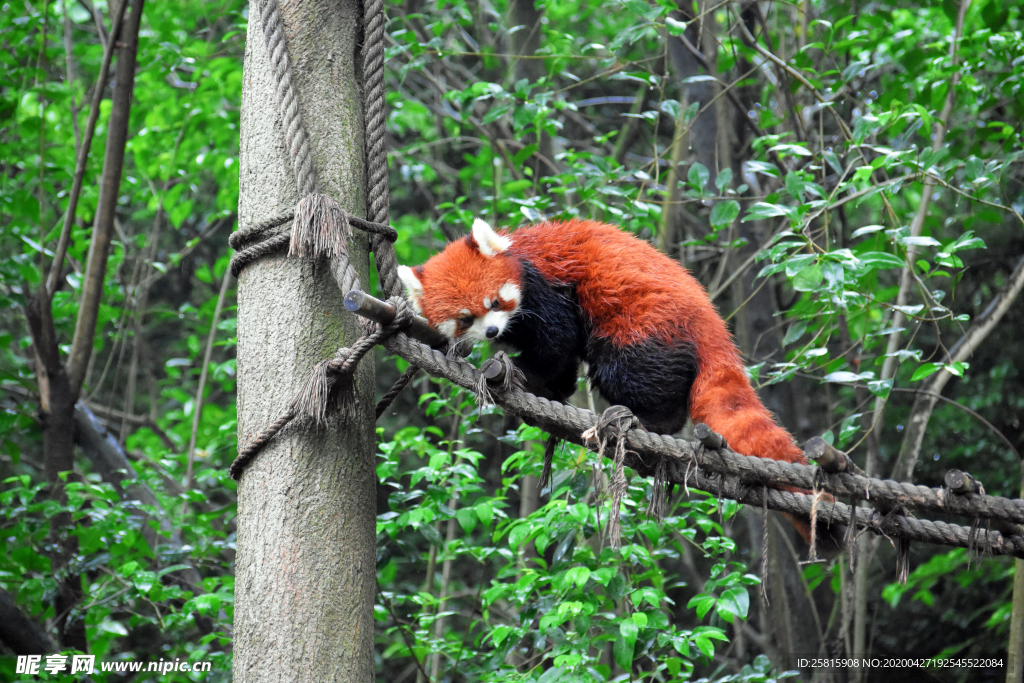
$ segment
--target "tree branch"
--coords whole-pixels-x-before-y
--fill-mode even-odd
[[[12,595],[0,587],[0,640],[12,651],[17,655],[43,655],[57,652],[59,650],[44,629],[26,615],[17,605]]]
[[[119,5],[113,18],[110,40],[105,41],[105,48],[91,104],[89,117],[81,144],[78,149],[76,166],[68,201],[68,206],[64,216],[64,222],[49,274],[46,281],[45,290],[50,300],[54,295],[70,239],[71,230],[74,224],[77,205],[80,195],[90,149],[98,118],[100,105],[107,80],[113,51],[128,1],[124,0]],[[70,65],[70,51],[67,61]]]
[[[879,380],[885,381],[894,377],[898,366],[897,352],[900,344],[900,331],[906,319],[901,308],[907,304],[910,291],[916,279],[913,271],[916,251],[913,245],[908,245],[906,263],[901,270],[900,283],[892,319],[888,327],[892,328],[887,344],[886,353]],[[932,146],[933,153],[942,147],[955,98],[955,88],[960,76],[956,71],[957,59],[956,47],[963,30],[965,12],[970,0],[961,0],[954,34],[949,53],[954,71],[951,77],[947,94],[939,119],[939,127],[935,134]],[[910,237],[917,237],[921,234],[935,183],[931,177],[926,177],[919,207],[910,228]],[[886,400],[880,397],[875,400],[873,427],[868,439],[869,453],[878,454]],[[935,404],[935,399],[919,395],[915,402],[915,407],[920,400],[929,403],[928,415]],[[892,475],[902,481],[896,474],[897,464]],[[911,463],[908,473],[914,468]],[[941,388],[933,392],[939,394]],[[915,451],[913,458],[918,457]],[[899,460],[903,459],[902,452]]]
[[[212,349],[216,336],[217,327],[228,289],[233,278],[229,270],[224,275],[212,319],[205,350],[199,384],[194,403],[191,435],[187,453],[186,490],[191,490],[194,485],[193,481],[195,448],[203,403],[204,391],[208,373],[208,367],[211,359]]]
[[[132,6],[123,30],[123,41],[111,40],[109,44],[120,49],[116,70],[103,171],[101,179],[97,210],[84,279],[79,311],[67,369],[73,399],[77,399],[93,347],[99,306],[103,296],[108,253],[112,235],[122,173],[135,73],[139,30],[144,0],[130,0]]]
[[[953,375],[944,369],[934,374],[915,399],[899,456],[893,468],[892,478],[901,481],[910,479],[919,456],[925,432],[932,412],[942,390]],[[981,344],[1003,317],[1024,287],[1024,256],[1017,263],[1007,282],[972,326],[950,350],[950,363],[961,362],[967,359]]]

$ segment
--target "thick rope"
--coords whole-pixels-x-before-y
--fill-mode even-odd
[[[315,192],[317,187],[315,170],[309,141],[303,121],[301,102],[294,86],[284,27],[277,0],[267,0],[263,5],[261,13],[264,42],[275,78],[275,90],[282,128],[292,164],[299,195],[304,196]]]
[[[665,481],[707,491],[720,491],[723,497],[809,518],[814,501],[812,496],[762,486],[789,485],[811,490],[815,467],[786,463],[781,468],[776,461],[722,451],[695,448],[689,442],[632,428],[625,432],[624,463],[643,476],[655,476],[658,458],[664,458]],[[815,516],[824,523],[845,524],[852,519],[855,525],[878,534],[958,547],[968,547],[972,540],[969,527],[899,515],[885,516],[874,510],[857,508],[836,502],[820,505]],[[496,403],[518,415],[525,421],[568,441],[586,446],[581,434],[598,425],[598,417],[583,409],[545,399],[514,387],[507,391],[494,391]],[[472,392],[479,379],[479,371],[467,362],[447,356],[399,333],[382,341],[389,352],[419,366],[432,375],[444,378]],[[978,530],[974,542],[988,552],[1024,558],[1024,536]],[[1016,501],[990,498],[984,504],[990,514],[1007,507],[1014,515],[1019,508]],[[948,497],[932,508],[942,512],[964,512],[953,508],[970,507],[982,501],[952,503]],[[881,480],[869,480],[853,475],[839,475],[862,480],[873,491],[871,485]],[[917,493],[928,488],[904,485]],[[916,500],[928,502],[925,496],[915,495]],[[856,498],[865,498],[862,487]],[[898,497],[909,497],[901,490]],[[834,482],[836,474],[827,479]]]
[[[244,447],[229,470],[236,480],[250,461],[290,420],[298,416],[312,417],[317,424],[324,422],[328,410],[336,405],[351,409],[353,399],[352,379],[356,365],[382,338],[407,325],[412,315],[402,294],[392,245],[398,233],[387,224],[389,204],[385,134],[383,74],[384,58],[384,17],[382,0],[374,0],[366,8],[365,24],[367,38],[365,72],[367,81],[366,122],[369,221],[346,213],[333,198],[317,193],[317,180],[309,140],[302,118],[302,108],[294,83],[288,55],[286,33],[277,0],[267,0],[261,10],[264,43],[274,73],[280,121],[301,198],[294,211],[259,223],[232,236],[231,243],[238,252],[232,260],[231,271],[237,277],[244,267],[261,257],[288,248],[291,255],[314,260],[326,259],[342,294],[359,287],[359,277],[350,260],[345,240],[353,224],[372,234],[372,244],[383,289],[391,296],[398,314],[390,325],[365,333],[351,349],[341,350],[336,358],[316,365],[285,413]],[[385,409],[411,378],[411,373],[398,382],[381,401]],[[274,229],[288,221],[293,221],[291,235]]]
[[[729,450],[695,449],[694,443],[636,428],[626,431],[626,448],[631,451],[694,461],[704,470],[736,477],[751,484],[785,485],[808,490],[818,488],[824,487],[834,495],[954,515],[1004,520],[1019,523],[1024,517],[1024,501],[976,494],[953,495],[943,490],[909,483],[867,478],[848,473],[820,475],[818,467],[738,454]],[[587,410],[534,395],[514,386],[499,391],[491,387],[495,402],[552,434],[578,443],[581,434],[597,424],[598,418]],[[432,375],[443,377],[473,392],[481,372],[461,359],[449,358],[403,335],[401,346],[395,340],[387,340],[384,345],[389,351],[421,366]]]
[[[318,363],[311,371],[282,415],[239,450],[239,455],[229,468],[229,475],[237,480],[259,452],[264,447],[293,419],[306,418],[318,426],[325,424],[330,407],[338,406],[346,416],[351,416],[354,407],[353,380],[359,361],[385,338],[408,326],[413,314],[404,297],[394,297],[388,302],[396,308],[396,315],[393,321],[385,326],[374,325],[374,329],[360,337],[352,347],[339,349],[334,358]],[[388,394],[398,395],[394,388]]]
[[[291,250],[291,230],[274,230],[294,219],[295,211],[293,210],[249,226],[243,226],[229,236],[229,243],[232,249],[236,251],[231,260],[229,268],[233,276],[237,278],[246,266],[264,256]],[[397,240],[397,231],[389,225],[370,221],[342,210],[338,220],[371,234],[375,239],[379,236],[391,244]]]
[[[414,365],[410,365],[386,393],[381,398],[376,405],[375,414],[375,418],[379,419],[390,406],[397,397],[414,378],[421,368]]]
[[[365,82],[365,101],[364,114],[366,130],[367,207],[368,218],[378,223],[388,223],[389,205],[388,172],[386,138],[384,75],[385,49],[385,18],[383,0],[367,0],[364,5],[364,24],[365,34],[363,50],[364,58],[363,71]],[[381,288],[385,297],[401,295],[405,292],[397,273],[397,260],[392,245],[375,236],[371,243]]]
[[[237,481],[245,469],[267,443],[275,437],[297,414],[293,405],[287,410],[274,422],[247,443],[244,447],[239,449],[238,455],[229,468],[229,475]]]
[[[610,442],[614,443],[613,459],[613,474],[610,486],[612,498],[609,516],[608,532],[611,548],[619,548],[621,543],[621,504],[628,487],[624,470],[624,464],[626,452],[624,435],[631,428],[639,426],[639,420],[624,406],[612,406],[601,415],[596,425],[581,434],[583,441],[597,443],[597,453],[601,456],[607,455],[607,446]],[[545,457],[545,466],[550,472],[550,460]]]

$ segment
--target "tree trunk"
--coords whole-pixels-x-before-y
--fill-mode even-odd
[[[25,314],[33,343],[43,425],[42,444],[44,467],[52,499],[65,504],[64,482],[59,475],[74,470],[74,410],[92,353],[99,306],[103,297],[108,253],[119,194],[134,82],[139,31],[144,0],[131,0],[130,11],[126,16],[123,3],[118,16],[125,16],[121,40],[116,45],[117,59],[100,190],[74,336],[66,365],[62,364],[52,313],[52,292],[44,283],[26,305]],[[70,512],[59,512],[49,519],[54,550],[51,562],[53,571],[61,577],[54,600],[55,623],[60,647],[88,651],[84,620],[74,611],[82,599],[81,576],[64,570],[78,550],[77,537],[67,533],[74,526]],[[53,279],[60,274],[62,260],[56,257],[53,267]]]
[[[1007,672],[1006,679],[1007,683],[1024,683],[1024,560],[1016,559],[1014,565],[1014,578],[1012,598],[1012,608],[1010,624],[1010,633],[1007,646]],[[1021,468],[1021,496],[1024,497],[1024,466]]]
[[[370,681],[374,670],[375,513],[373,369],[369,359],[361,364],[355,378],[356,412],[348,421],[335,414],[321,430],[297,421],[269,443],[242,476],[238,493],[238,542],[234,639],[236,681]],[[280,255],[262,258],[245,269],[238,284],[238,442],[245,443],[283,412],[311,367],[360,335],[354,316],[344,311],[341,297],[328,268]],[[351,0],[333,4],[320,0],[300,4],[280,3],[288,55],[320,185],[318,190],[336,198],[344,209],[363,216],[365,206],[364,131],[356,58],[361,41],[361,5]],[[239,225],[250,225],[292,209],[299,197],[278,114],[275,85],[262,33],[261,3],[250,5],[241,117]],[[359,233],[349,241],[351,258],[365,283],[368,266],[366,239]]]

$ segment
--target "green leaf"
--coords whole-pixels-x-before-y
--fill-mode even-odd
[[[785,187],[790,196],[799,201],[803,202],[804,187],[804,183],[799,174],[793,171],[788,171],[785,180]]]
[[[732,183],[733,173],[730,168],[726,168],[720,171],[715,180],[715,185],[721,193],[724,193],[727,187]]]
[[[831,168],[838,174],[842,175],[843,169],[838,157],[833,151],[824,151],[823,156]]]
[[[552,667],[546,671],[537,679],[537,683],[556,683],[561,680],[563,680],[564,669],[560,667]]]
[[[907,246],[941,246],[941,243],[937,240],[929,236],[907,236],[899,238],[899,242]]]
[[[471,508],[460,508],[456,513],[456,517],[464,532],[468,534],[472,532],[477,523],[477,518],[476,511]]]
[[[726,227],[732,223],[738,216],[740,211],[740,206],[738,202],[733,200],[717,202],[712,209],[710,216],[710,222],[713,227],[718,228]]]
[[[702,593],[691,598],[687,605],[688,608],[695,608],[699,619],[703,619],[706,614],[714,607],[716,601],[714,597],[707,594]]]
[[[779,171],[775,165],[767,162],[753,160],[746,163],[747,170],[752,173],[760,173],[774,177],[779,177]]]
[[[619,625],[619,633],[613,647],[613,654],[616,661],[623,670],[630,671],[632,665],[636,641],[638,633],[638,628],[635,622],[631,620],[622,620]]]
[[[911,378],[911,381],[918,381],[927,377],[933,374],[943,367],[943,364],[930,362],[923,364],[916,369]]]
[[[884,269],[897,268],[901,268],[906,264],[902,259],[886,252],[867,252],[862,254],[858,254],[857,257],[860,261],[871,268]]]
[[[701,191],[705,188],[710,178],[710,172],[704,165],[698,162],[694,162],[690,167],[687,176],[689,184]]]
[[[479,521],[486,527],[490,527],[491,523],[493,519],[494,513],[491,501],[477,503],[474,507]]]
[[[743,220],[745,222],[766,218],[781,216],[786,216],[793,217],[794,211],[791,207],[764,202],[757,202],[751,206]]]
[[[768,151],[772,151],[776,152],[781,156],[812,156],[812,152],[805,147],[801,145],[787,143],[783,143],[770,148]]]
[[[869,225],[868,226],[864,226],[854,231],[851,237],[855,239],[862,236],[868,234],[872,234],[884,230],[884,225]]]
[[[969,367],[969,363],[963,362],[954,362],[956,363],[948,364],[943,366],[946,370],[955,376],[962,377],[965,370]]]
[[[783,340],[783,346],[791,344],[801,337],[805,332],[808,326],[809,321],[805,320],[801,320],[790,326]]]
[[[733,618],[738,617],[745,620],[749,607],[749,594],[745,588],[738,587],[734,587],[723,592],[717,603],[716,608],[718,614],[729,623],[733,623]]]
[[[820,285],[823,279],[823,275],[821,267],[817,264],[814,264],[801,269],[792,280],[794,288],[798,291],[812,291]]]
[[[685,33],[687,26],[686,22],[679,21],[670,16],[665,18],[666,27],[670,35],[675,36],[683,35]]]
[[[485,114],[481,120],[481,123],[485,125],[492,123],[496,121],[511,110],[514,106],[511,104],[503,104],[494,106]]]

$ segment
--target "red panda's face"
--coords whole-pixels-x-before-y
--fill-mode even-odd
[[[474,224],[471,236],[452,243],[421,266],[414,268],[399,266],[399,275],[406,287],[410,302],[435,328],[450,338],[466,338],[475,340],[494,339],[500,336],[518,310],[521,302],[521,267],[516,259],[506,253],[511,243],[510,236],[497,233],[479,218]]]

